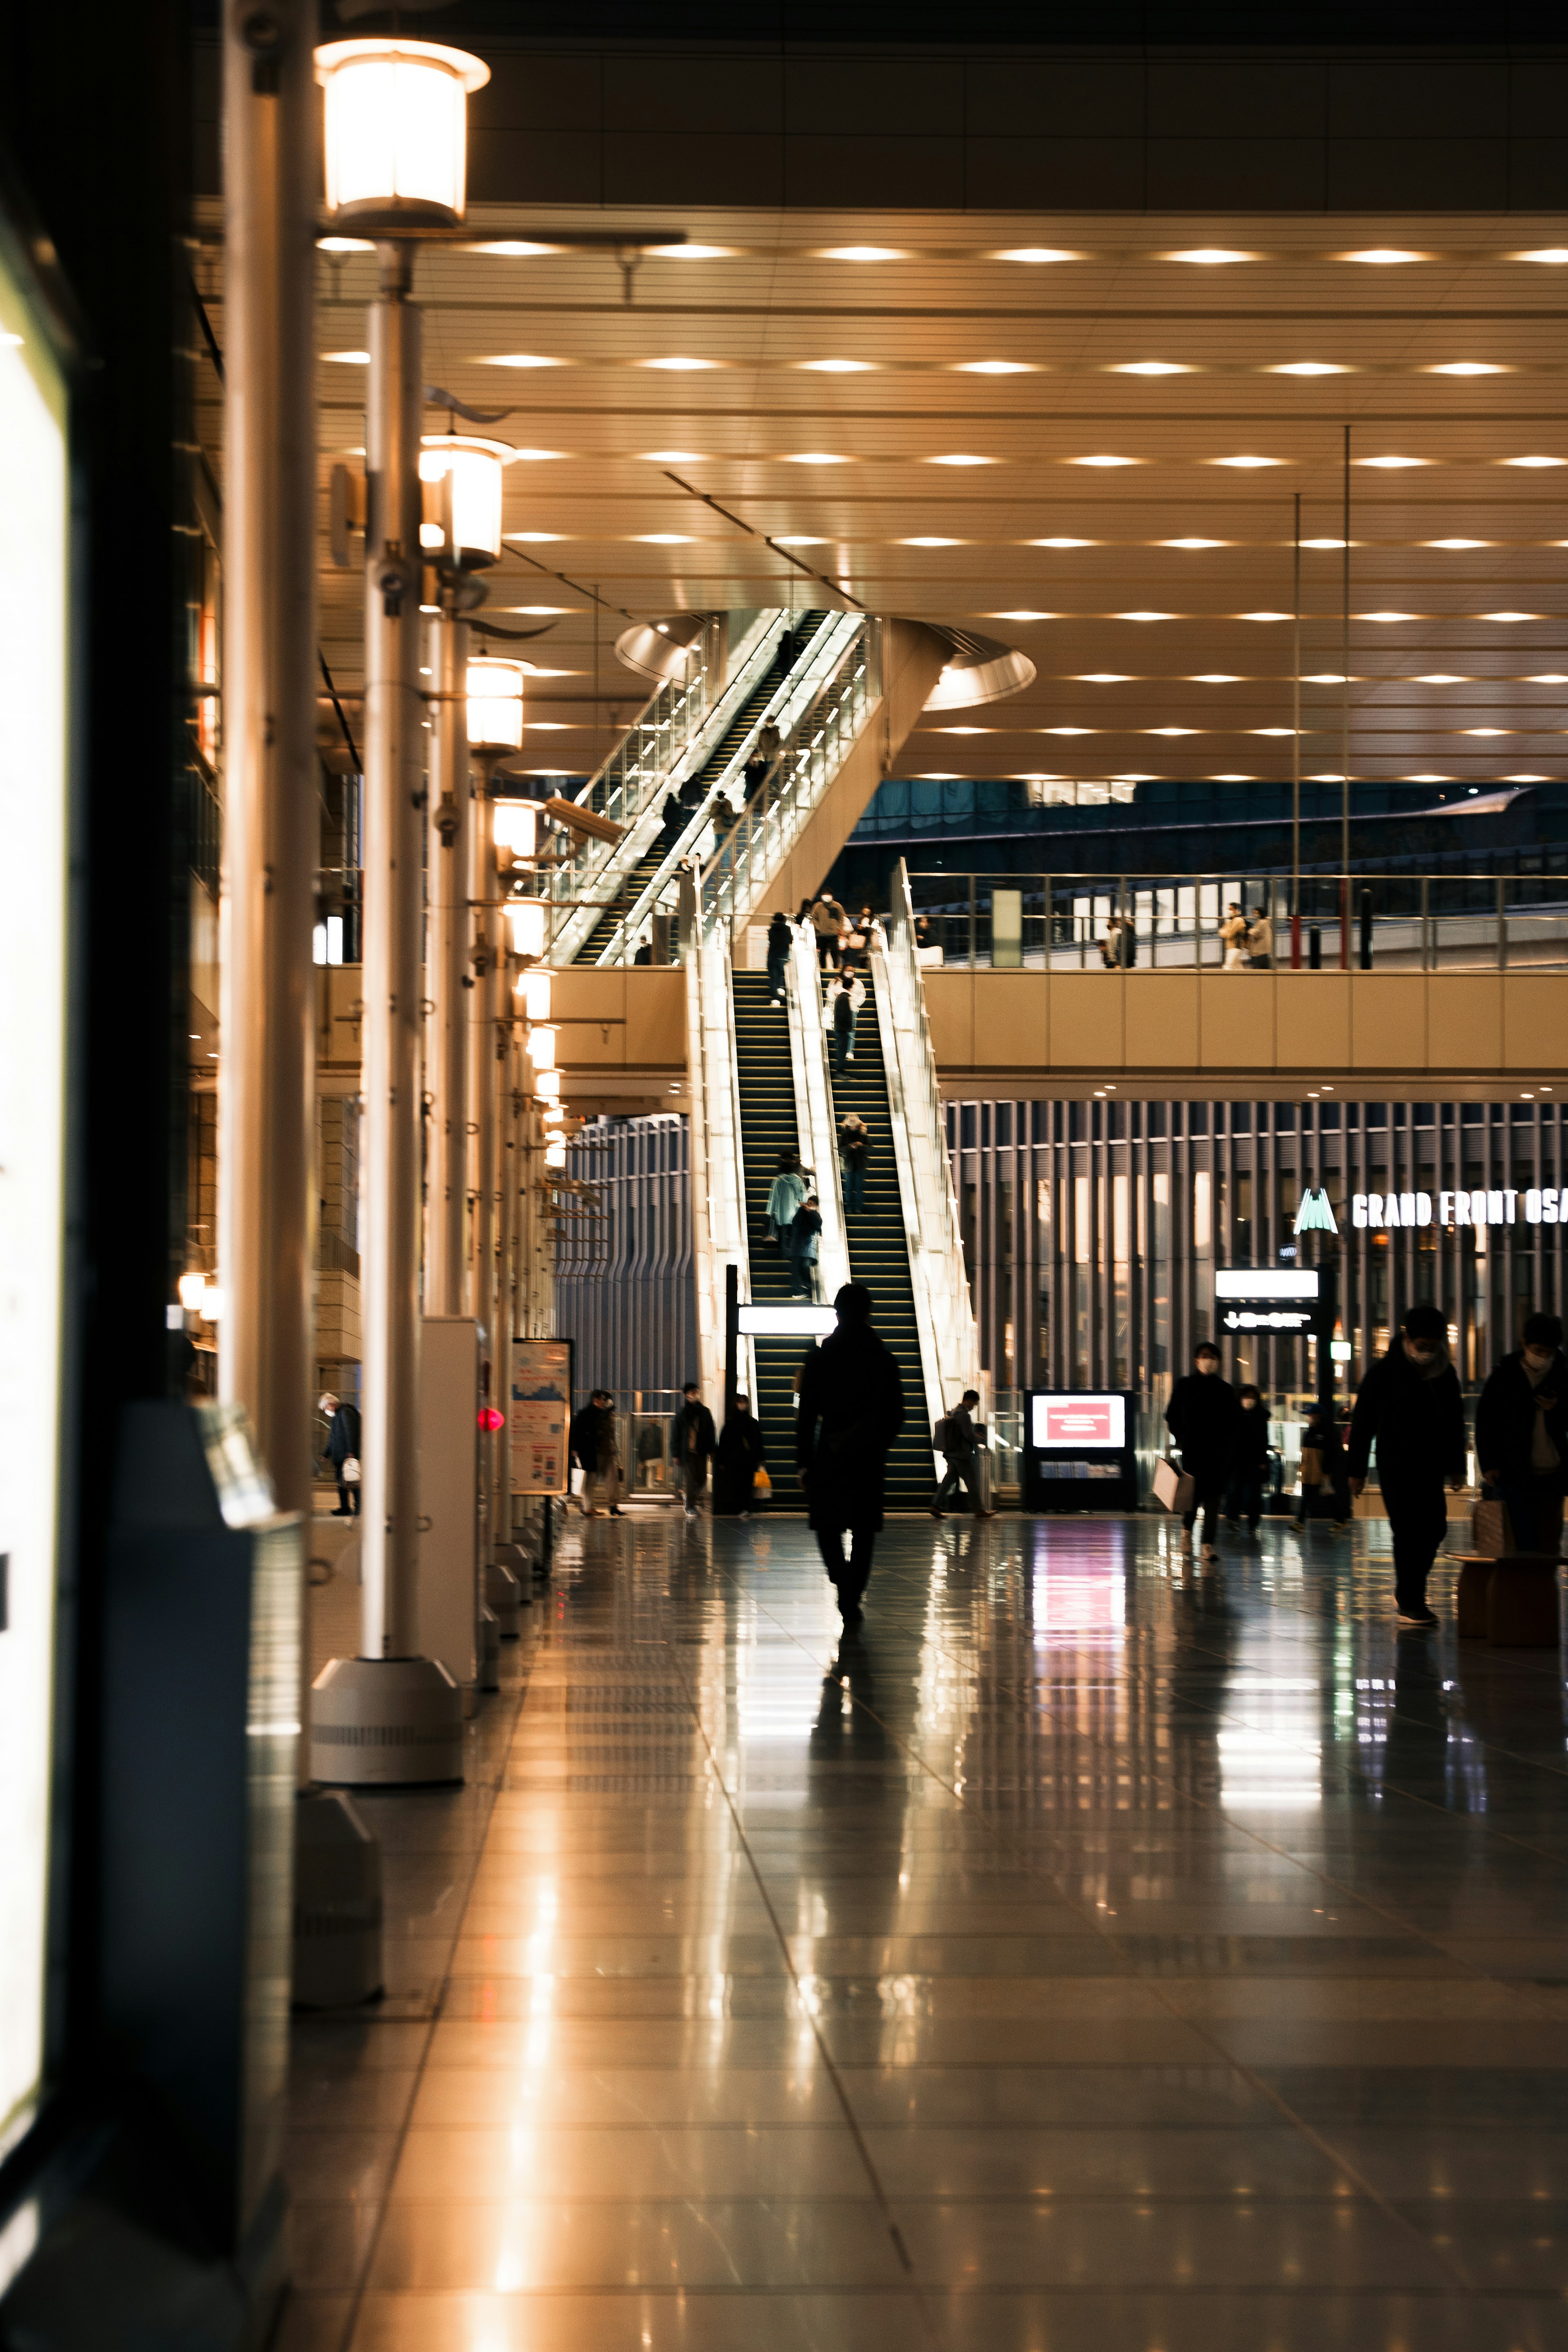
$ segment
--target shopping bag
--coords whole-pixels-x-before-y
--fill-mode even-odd
[[[361,1480],[361,1463],[358,1457],[350,1455],[344,1459],[340,1475],[345,1486],[358,1486]]]
[[[1180,1470],[1173,1461],[1164,1457],[1156,1465],[1154,1475],[1153,1489],[1155,1500],[1166,1509],[1174,1513],[1184,1513],[1195,1505],[1196,1485],[1191,1475]]]
[[[580,1466],[572,1466],[570,1473],[570,1492],[573,1496],[580,1496],[583,1494],[586,1478],[585,1470]]]
[[[1303,1494],[1313,1492],[1323,1485],[1322,1449],[1303,1445],[1301,1455],[1301,1485]]]
[[[753,1486],[754,1497],[758,1501],[769,1499],[772,1492],[772,1483],[766,1467],[759,1466],[754,1474]]]

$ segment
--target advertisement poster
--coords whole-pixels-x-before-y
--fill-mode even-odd
[[[509,1409],[512,1490],[517,1495],[563,1496],[569,1492],[569,1434],[571,1413],[572,1342],[569,1339],[514,1339],[512,1343],[511,1395]]]

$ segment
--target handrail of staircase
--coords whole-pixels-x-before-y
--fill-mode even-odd
[[[820,694],[822,677],[841,664],[850,640],[839,625],[845,616],[834,614],[815,633],[798,667],[793,666],[737,745],[654,872],[618,921],[598,961],[601,966],[628,962],[641,928],[667,890],[680,865],[693,856],[710,824],[715,803],[737,778],[755,751],[763,728],[771,720],[779,726],[783,744],[781,766],[789,763],[789,731],[798,725],[800,712]],[[726,728],[740,698],[731,698],[727,691],[724,707]],[[758,665],[753,661],[746,677],[746,693],[755,690]],[[642,856],[650,827],[641,829],[635,856]]]
[[[731,650],[724,680],[717,687],[711,633],[705,630],[694,667],[684,679],[670,681],[657,690],[597,774],[575,795],[577,802],[629,828],[619,843],[574,838],[571,854],[549,875],[545,896],[566,915],[550,950],[556,960],[570,961],[598,918],[570,902],[585,900],[614,865],[634,865],[657,830],[664,797],[706,760],[711,740],[721,738],[733,715],[774,656],[789,614],[770,610],[758,613],[737,647]]]
[[[874,615],[835,614],[816,641],[819,656],[800,676],[785,707],[789,749],[781,761],[776,786],[761,803],[744,810],[704,868],[701,884],[705,919],[731,922],[754,877],[777,872],[862,729],[880,690],[881,623]]]
[[[851,1276],[830,1073],[827,1034],[823,1027],[821,987],[814,934],[809,923],[792,927],[791,954],[787,971],[787,1000],[800,1150],[802,1164],[814,1172],[822,1228],[819,1243],[819,1271],[823,1299],[831,1301]],[[717,928],[727,937],[727,923]]]
[[[915,952],[913,908],[906,866],[901,859],[894,883],[890,923],[874,930],[872,943],[878,1014],[922,1348],[928,1406],[934,1424],[967,1388],[977,1385],[977,1337],[964,1260],[941,1097],[921,973]]]
[[[696,1292],[699,1372],[705,1396],[716,1402],[723,1394],[726,1336],[726,1266],[737,1266],[740,1299],[750,1300],[745,1179],[728,933],[723,926],[705,934],[693,867],[680,877],[680,929],[685,974],[693,1214],[693,1253]],[[750,1395],[757,1395],[752,1342],[741,1340],[741,1382]]]

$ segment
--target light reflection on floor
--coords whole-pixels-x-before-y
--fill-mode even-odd
[[[1568,1760],[1559,1661],[1395,1632],[1386,1559],[1349,1539],[1270,1526],[1204,1576],[1156,1520],[895,1522],[883,1539],[862,1635],[843,1640],[810,1538],[799,1522],[713,1527],[652,1512],[570,1532],[525,1644],[526,1697],[512,1734],[476,1732],[474,1783],[461,1796],[382,1800],[411,1986],[381,2022],[317,2021],[299,2030],[293,2171],[298,2287],[282,2352],[1559,2352],[1568,2342]]]

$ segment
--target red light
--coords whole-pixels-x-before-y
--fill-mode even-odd
[[[505,1416],[499,1410],[493,1407],[481,1408],[478,1417],[478,1424],[481,1429],[489,1432],[497,1431],[505,1425]]]

